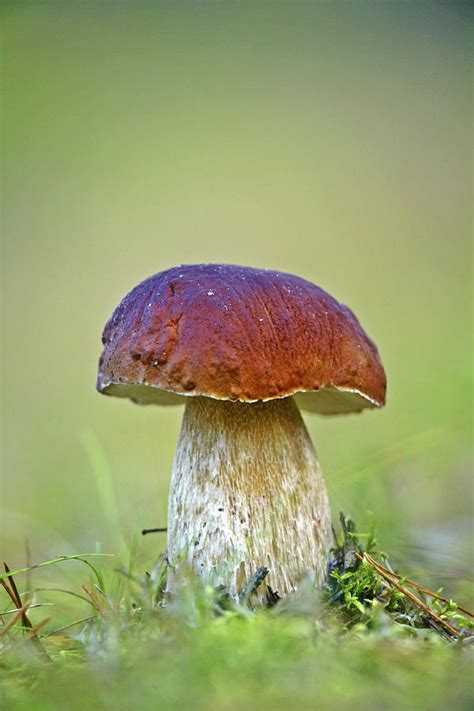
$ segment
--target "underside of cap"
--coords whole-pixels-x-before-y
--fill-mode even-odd
[[[116,308],[103,333],[103,350],[99,364],[97,389],[104,394],[128,398],[140,404],[179,404],[183,397],[200,396],[251,403],[293,396],[303,409],[324,414],[337,414],[384,406],[386,379],[377,349],[351,311],[317,286],[298,277],[278,272],[227,265],[188,265],[157,274],[135,287]]]
[[[293,396],[300,409],[310,412],[325,415],[332,415],[359,412],[366,409],[380,408],[380,404],[370,399],[360,392],[328,387],[313,391],[289,393],[270,400]],[[164,390],[145,384],[110,383],[102,388],[101,392],[107,395],[129,399],[137,404],[144,405],[178,406],[185,404],[187,397],[194,397],[204,395],[196,392],[181,394]],[[219,400],[228,400],[228,399],[207,394],[203,396]],[[238,400],[250,405],[261,400]]]

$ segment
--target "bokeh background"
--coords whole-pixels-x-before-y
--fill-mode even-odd
[[[472,472],[470,442],[472,422],[471,83],[469,2],[295,2],[283,3],[47,2],[3,2],[3,265],[1,553],[12,567],[24,564],[26,538],[35,562],[58,555],[102,550],[121,555],[138,526],[165,525],[170,468],[183,409],[140,407],[95,393],[101,328],[127,290],[151,274],[179,263],[225,262],[281,269],[314,281],[352,308],[378,345],[390,380],[386,410],[330,419],[305,415],[325,472],[335,519],[341,509],[367,528],[370,510],[377,516],[380,543],[407,570],[417,567],[420,579],[468,599],[467,579],[472,560]],[[164,545],[162,536],[142,538],[137,555],[144,570]],[[48,580],[77,573],[66,567],[43,571]]]

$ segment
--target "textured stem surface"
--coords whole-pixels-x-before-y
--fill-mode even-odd
[[[318,584],[324,580],[325,558],[331,541],[331,527],[327,493],[315,451],[299,411],[292,398],[279,399],[251,404],[216,400],[204,397],[190,397],[187,402],[173,467],[169,504],[168,531],[168,556],[174,566],[185,560],[196,573],[214,586],[222,585],[234,597],[260,566],[268,567],[270,572],[258,593],[263,600],[268,585],[282,596],[295,590],[301,577],[310,571]]]

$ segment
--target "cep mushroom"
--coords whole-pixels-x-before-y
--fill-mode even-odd
[[[183,560],[208,583],[223,587],[235,597],[261,565],[270,569],[266,584],[283,596],[295,591],[302,576],[311,571],[317,584],[324,582],[327,553],[331,543],[331,523],[328,497],[317,456],[298,407],[325,415],[354,412],[385,405],[386,376],[376,347],[363,330],[353,313],[317,286],[299,277],[274,271],[227,265],[184,265],[153,275],[134,288],[117,307],[105,328],[97,384],[100,393],[131,399],[138,404],[186,404],[173,466],[169,499],[168,530],[168,556],[173,567]]]

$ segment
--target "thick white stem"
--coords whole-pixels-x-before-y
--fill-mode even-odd
[[[174,461],[170,492],[168,526],[168,557],[177,568],[183,560],[203,579],[215,586],[222,585],[234,597],[261,565],[268,567],[270,572],[265,582],[282,596],[296,590],[299,580],[310,571],[319,585],[324,579],[327,553],[331,538],[331,525],[327,493],[315,451],[298,409],[292,398],[252,404],[222,401],[201,397],[190,397],[187,403]],[[261,600],[267,591],[263,584],[258,592]]]

